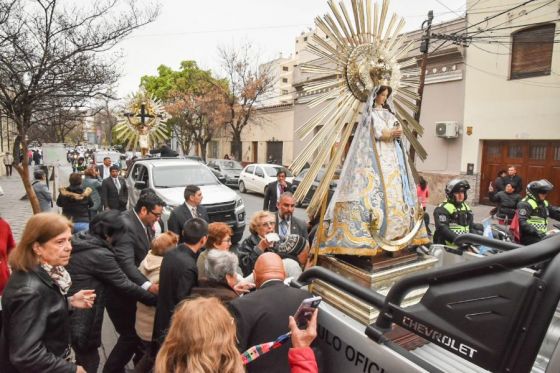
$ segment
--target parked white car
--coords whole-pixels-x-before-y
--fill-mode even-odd
[[[291,184],[294,178],[292,173],[283,166],[274,164],[250,164],[243,169],[239,177],[239,191],[243,193],[250,191],[256,192],[261,194],[265,194],[265,189],[269,183],[277,180],[276,175],[278,171],[283,170],[286,172],[286,180]]]

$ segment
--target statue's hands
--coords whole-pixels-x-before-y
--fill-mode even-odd
[[[391,131],[391,136],[394,138],[400,138],[402,135],[402,127],[398,126],[399,127],[394,127]]]

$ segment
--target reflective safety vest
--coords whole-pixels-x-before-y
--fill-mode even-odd
[[[446,202],[441,205],[449,214],[451,218],[449,225],[450,230],[459,235],[465,234],[470,232],[470,227],[467,216],[467,213],[472,211],[469,205],[464,201],[458,209],[454,203]],[[453,242],[447,241],[444,243],[449,246],[456,247]]]
[[[548,225],[547,222],[547,218],[535,214],[539,211],[539,207],[536,201],[532,198],[527,196],[522,200],[529,204],[532,208],[531,215],[527,218],[527,223],[532,226],[540,233],[546,234]],[[548,209],[548,201],[544,200],[544,205],[545,209]]]

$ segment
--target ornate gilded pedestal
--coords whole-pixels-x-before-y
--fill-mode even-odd
[[[423,271],[433,268],[438,261],[435,257],[416,254],[411,254],[395,258],[376,258],[373,262],[367,263],[370,258],[348,257],[338,257],[327,255],[319,256],[318,265],[329,269],[361,285],[377,291],[385,295],[396,281],[413,272]],[[325,301],[364,324],[370,324],[377,318],[378,310],[351,296],[317,279],[310,288],[313,293],[322,296]],[[419,301],[427,288],[420,288],[408,294],[403,303],[404,306],[415,304]]]

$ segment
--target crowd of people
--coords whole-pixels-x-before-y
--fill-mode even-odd
[[[1,316],[0,353],[5,371],[98,372],[100,361],[101,332],[105,310],[119,335],[102,371],[122,373],[132,360],[136,372],[205,372],[214,371],[243,372],[317,372],[317,363],[311,346],[316,334],[316,312],[305,330],[299,330],[292,317],[302,300],[312,296],[308,292],[287,286],[284,281],[288,277],[297,277],[309,264],[309,248],[315,228],[294,216],[295,200],[284,171],[278,171],[277,180],[268,186],[263,208],[251,217],[248,236],[233,251],[231,239],[234,232],[226,223],[210,222],[200,187],[188,184],[184,190],[184,203],[172,209],[165,229],[160,219],[167,204],[150,188],[143,189],[135,206],[128,206],[128,191],[119,169],[107,156],[100,166],[90,165],[70,175],[68,187],[60,188],[55,204],[61,208],[61,214],[50,213],[54,202],[44,183],[46,174],[40,169],[35,170],[33,185],[43,212],[30,218],[17,245],[6,222],[0,218],[0,272]],[[545,238],[548,217],[560,219],[560,210],[549,205],[545,198],[554,186],[546,180],[531,181],[526,188],[526,196],[521,199],[522,180],[511,167],[489,186],[490,199],[498,203],[496,215],[509,221],[518,218],[522,243],[529,244]],[[446,185],[446,200],[434,209],[434,242],[451,246],[459,234],[481,231],[466,200],[470,185],[465,179],[454,179]],[[291,341],[247,361],[242,359],[242,353],[277,339],[290,331]],[[418,199],[425,211],[430,194],[426,180],[421,177],[417,190]],[[425,225],[429,228],[429,215],[424,213]]]
[[[0,285],[3,289],[0,352],[7,372],[39,371],[62,372],[97,372],[100,364],[101,329],[105,310],[119,336],[103,367],[104,372],[123,372],[131,360],[137,372],[184,372],[233,371],[314,372],[318,370],[311,344],[316,335],[316,313],[306,329],[300,330],[290,318],[309,293],[284,284],[286,277],[299,275],[307,263],[309,246],[305,224],[293,216],[295,201],[290,192],[283,192],[277,196],[277,212],[259,211],[251,218],[251,235],[240,244],[239,250],[231,251],[232,230],[226,223],[209,223],[208,213],[201,204],[203,197],[199,186],[187,185],[184,191],[185,203],[173,209],[168,222],[170,230],[164,231],[160,219],[166,204],[156,193],[148,188],[143,190],[136,205],[128,209],[126,185],[108,158],[103,165],[87,167],[82,174],[71,173],[68,187],[61,188],[55,202],[61,209],[61,214],[51,213],[50,193],[42,193],[44,172],[36,170],[34,184],[44,212],[31,217],[26,224],[20,241],[16,246],[8,226],[0,218]],[[244,366],[240,353],[254,346],[270,342],[291,331],[291,342],[262,356]]]

